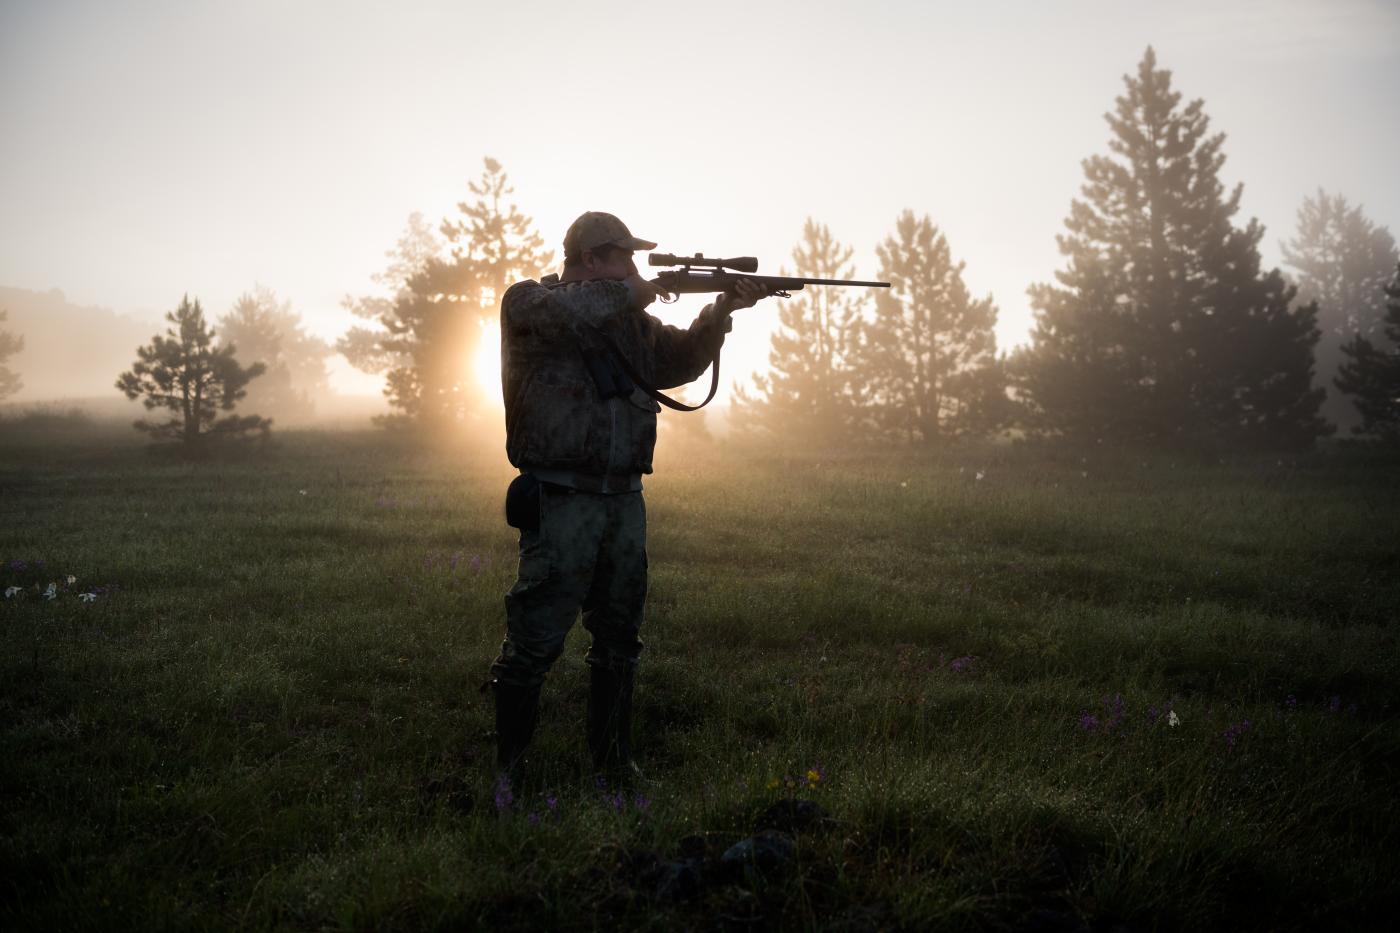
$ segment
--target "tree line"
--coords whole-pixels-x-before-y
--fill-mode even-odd
[[[836,289],[812,289],[782,302],[767,369],[750,390],[734,389],[733,422],[742,431],[795,438],[886,437],[921,444],[1012,429],[1033,436],[1175,447],[1300,449],[1337,429],[1390,441],[1400,437],[1400,258],[1393,237],[1343,198],[1320,190],[1300,206],[1296,236],[1281,246],[1294,276],[1263,268],[1258,248],[1265,232],[1257,220],[1237,221],[1243,185],[1227,190],[1221,179],[1224,135],[1212,133],[1202,100],[1184,101],[1150,47],[1110,112],[1108,152],[1084,160],[1084,182],[1057,239],[1064,263],[1052,282],[1030,286],[1034,325],[1029,344],[999,356],[993,331],[998,312],[992,296],[972,296],[946,236],[930,218],[906,210],[876,249],[880,275],[893,286],[872,296]],[[531,222],[511,200],[513,192],[501,163],[488,159],[457,214],[434,228],[415,213],[375,280],[384,293],[344,299],[344,307],[361,321],[334,345],[355,367],[384,376],[391,410],[384,426],[462,427],[496,415],[476,391],[470,366],[497,315],[499,297],[513,280],[538,277],[554,261]],[[324,381],[327,346],[300,332],[291,309],[264,288],[245,295],[223,322],[223,342],[216,344],[196,299],[168,315],[173,329],[147,347],[117,385],[130,396],[173,411],[175,424],[142,425],[154,434],[179,435],[192,417],[202,430],[267,430],[266,419],[218,420],[208,406],[231,411],[261,381],[258,403],[295,407],[308,382]],[[853,249],[810,218],[792,255],[793,275],[851,278]],[[0,330],[0,363],[21,344]],[[0,388],[14,385],[13,376],[0,365]]]

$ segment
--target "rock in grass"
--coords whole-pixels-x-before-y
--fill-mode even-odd
[[[686,901],[694,899],[700,894],[703,884],[703,862],[698,859],[684,859],[677,862],[670,862],[662,864],[657,872],[656,895],[659,900]]]
[[[795,855],[796,845],[791,836],[774,830],[766,830],[732,845],[721,857],[721,864],[730,871],[747,873],[750,869],[766,874],[786,866]]]
[[[795,834],[821,826],[831,820],[830,813],[813,800],[783,799],[772,804],[758,817],[755,827],[755,831],[774,830],[789,834]]]

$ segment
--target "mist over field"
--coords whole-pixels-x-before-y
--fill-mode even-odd
[[[952,3],[719,2],[697,11],[640,4],[73,3],[0,6],[0,492],[0,928],[41,929],[1259,930],[1388,929],[1400,905],[1400,650],[1400,247],[1398,10],[1386,2]]]

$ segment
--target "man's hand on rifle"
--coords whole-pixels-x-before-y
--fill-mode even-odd
[[[752,307],[761,299],[768,296],[769,292],[765,285],[746,278],[740,278],[732,291],[726,291],[720,294],[714,303],[715,313],[727,315],[734,311]]]

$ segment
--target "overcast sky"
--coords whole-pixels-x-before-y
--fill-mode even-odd
[[[995,296],[1002,346],[1023,340],[1031,320],[1025,289],[1060,267],[1055,238],[1081,181],[1081,159],[1106,150],[1105,114],[1149,42],[1187,99],[1203,96],[1213,129],[1227,134],[1225,180],[1245,182],[1242,213],[1266,223],[1265,262],[1275,264],[1300,200],[1320,186],[1363,204],[1373,221],[1400,230],[1400,3],[1369,0],[910,2],[577,3],[533,2],[87,2],[0,0],[0,285],[63,290],[72,302],[163,313],[189,291],[217,316],[256,281],[289,298],[316,332],[332,338],[351,324],[339,297],[364,291],[413,210],[435,221],[451,213],[488,154],[505,163],[521,206],[553,246],[578,212],[608,209],[667,251],[759,255],[762,271],[777,272],[810,214],[855,248],[858,276],[875,275],[874,246],[908,207],[942,227],[974,293]],[[727,367],[734,374],[763,365],[772,309],[737,322]],[[667,318],[688,318],[700,302],[688,297]],[[342,388],[369,386],[338,375]]]

